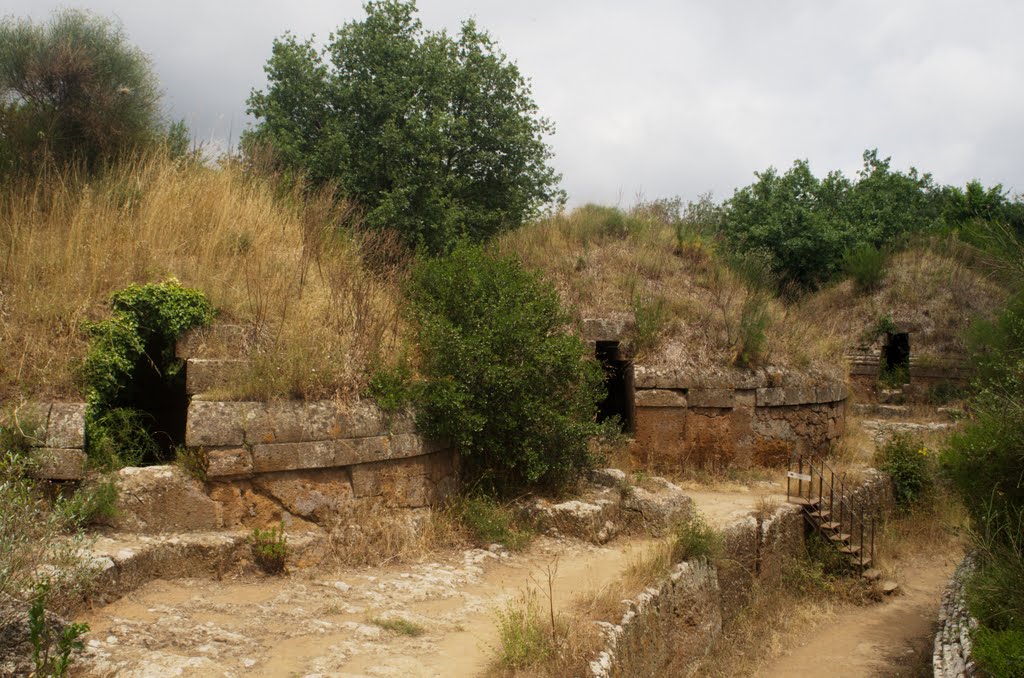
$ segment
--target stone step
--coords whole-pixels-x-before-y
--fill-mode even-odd
[[[876,581],[880,579],[883,573],[879,570],[874,568],[864,569],[861,576],[870,581]]]
[[[887,580],[882,582],[880,586],[882,592],[886,595],[892,595],[899,589],[899,585],[896,581]]]

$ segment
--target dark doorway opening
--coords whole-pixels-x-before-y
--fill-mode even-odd
[[[631,434],[634,430],[634,374],[632,361],[624,359],[618,341],[597,341],[596,346],[596,359],[602,364],[605,374],[606,397],[598,404],[598,422],[604,421],[617,416],[623,432]]]
[[[145,351],[136,361],[129,384],[118,397],[117,406],[131,409],[139,415],[136,421],[143,427],[153,443],[153,450],[148,445],[141,461],[142,465],[164,463],[175,458],[176,448],[184,445],[189,400],[186,391],[185,366],[175,358],[167,359],[168,354],[173,350],[163,344],[164,338],[158,335],[147,342]]]
[[[910,346],[908,333],[889,333],[883,346],[879,369],[879,383],[883,388],[898,389],[910,382]]]
[[[901,369],[909,370],[910,364],[910,346],[908,333],[889,333],[883,349],[883,359],[884,365],[888,370]]]

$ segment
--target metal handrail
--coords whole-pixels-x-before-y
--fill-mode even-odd
[[[829,522],[835,522],[836,492],[838,486],[838,505],[839,511],[838,534],[845,534],[844,529],[848,519],[850,544],[855,537],[859,542],[857,553],[858,560],[861,567],[865,565],[865,532],[869,525],[863,509],[856,512],[847,495],[844,476],[840,473],[838,480],[835,471],[823,460],[818,460],[817,466],[813,457],[807,460],[807,474],[804,473],[804,456],[800,455],[795,458],[797,469],[797,496],[809,500],[814,498],[815,480],[817,480],[817,510],[819,514],[819,523],[827,487],[829,506]],[[868,557],[869,562],[874,560],[875,520],[871,516]],[[787,500],[793,498],[792,488],[794,460],[791,456],[787,478]],[[807,492],[805,498],[803,485],[807,482]],[[824,478],[827,471],[829,479]],[[844,543],[838,540],[837,544]]]

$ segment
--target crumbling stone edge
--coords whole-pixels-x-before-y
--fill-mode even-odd
[[[972,556],[968,554],[955,571],[943,594],[938,617],[939,628],[935,637],[933,655],[933,670],[935,678],[969,678],[978,674],[972,656],[971,632],[977,625],[977,621],[971,616],[966,603],[964,586],[966,580],[974,570],[976,565]]]

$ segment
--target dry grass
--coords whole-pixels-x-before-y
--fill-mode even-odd
[[[593,621],[604,621],[619,624],[626,609],[626,601],[634,598],[644,590],[656,584],[669,574],[673,565],[674,537],[668,537],[658,541],[644,552],[631,558],[621,576],[603,586],[580,595],[574,602],[572,608],[578,618]]]
[[[286,189],[275,179],[249,175],[236,164],[214,169],[153,155],[128,162],[93,180],[70,173],[15,185],[0,197],[0,397],[80,398],[83,390],[76,369],[88,346],[82,323],[107,316],[109,294],[128,285],[176,278],[183,284],[204,291],[218,310],[219,321],[244,324],[258,340],[250,348],[254,369],[238,387],[236,396],[346,396],[363,385],[368,371],[397,351],[402,330],[397,286],[401,265],[393,263],[394,243],[378,238],[342,234],[359,219],[349,204],[336,204],[327,191],[306,193],[301,185]],[[366,259],[373,258],[381,273],[369,275]]]
[[[608,209],[587,206],[537,222],[505,235],[498,243],[500,250],[518,255],[527,266],[543,271],[556,286],[565,302],[575,307],[581,317],[632,318],[638,309],[662,308],[664,319],[654,327],[653,340],[641,346],[637,358],[651,367],[669,366],[697,377],[730,370],[740,343],[742,309],[753,292],[736,273],[724,266],[710,245],[697,242],[678,252],[674,229],[669,225],[639,214],[610,219]],[[769,318],[764,363],[831,374],[838,373],[842,354],[842,340],[807,324],[794,322],[790,311],[779,300],[765,298]]]
[[[431,554],[468,544],[467,534],[456,516],[445,509],[426,509],[415,511],[400,509],[389,509],[378,503],[361,501],[346,514],[338,514],[328,531],[326,563],[339,567],[379,566],[398,562],[419,562]]]
[[[977,254],[952,240],[931,240],[919,244],[893,256],[887,265],[887,276],[877,291],[869,295],[856,295],[851,280],[843,281],[806,298],[792,310],[793,322],[811,325],[828,334],[844,337],[850,348],[859,344],[870,345],[875,337],[864,336],[865,330],[874,327],[880,318],[888,315],[896,324],[911,329],[913,357],[916,362],[937,361],[964,354],[963,333],[975,317],[991,317],[1003,304],[1008,292],[978,260]]]

